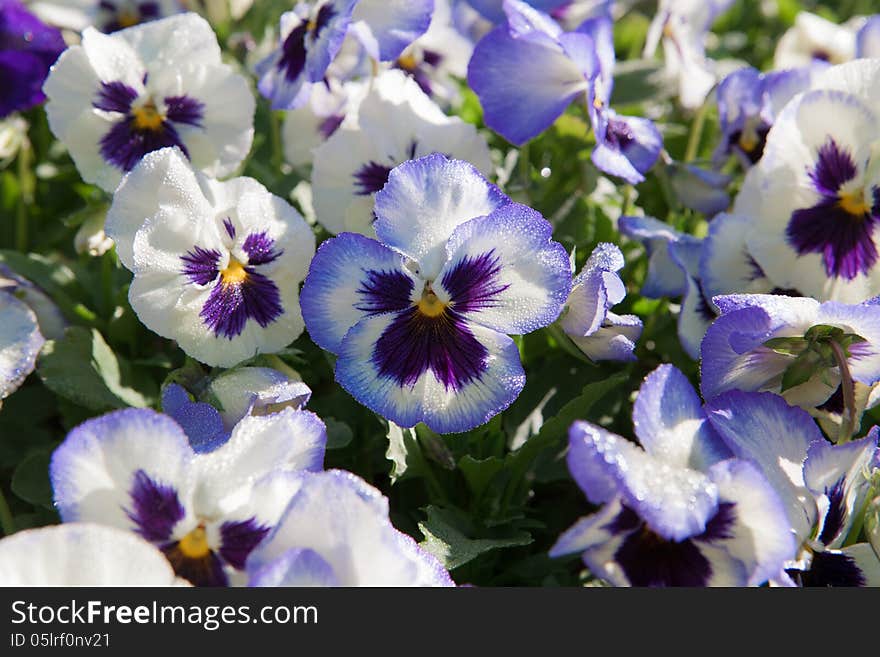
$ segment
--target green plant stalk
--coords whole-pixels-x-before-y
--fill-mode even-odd
[[[708,99],[699,109],[692,123],[684,158],[685,163],[693,161],[696,157],[702,137],[706,120],[710,107]]]
[[[851,439],[855,422],[856,406],[854,384],[843,349],[835,340],[831,340],[830,345],[840,371],[841,385],[844,401],[844,416],[842,417],[838,437],[837,444],[842,444],[847,442]]]
[[[17,171],[19,186],[19,195],[16,219],[15,249],[22,253],[27,253],[29,245],[28,227],[28,207],[32,201],[30,174],[31,157],[32,153],[30,144],[26,142],[22,146],[17,159]]]
[[[270,110],[270,122],[272,145],[272,164],[276,172],[280,172],[283,162],[283,147],[281,133],[280,112],[272,110]]]
[[[0,489],[0,529],[2,529],[4,536],[8,536],[16,532],[14,520],[9,506],[1,488]]]

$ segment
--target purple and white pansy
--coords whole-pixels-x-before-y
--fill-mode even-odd
[[[216,38],[206,20],[189,12],[106,35],[91,28],[84,30],[82,44],[68,48],[52,69],[43,89],[49,99],[46,109],[53,133],[67,146],[83,179],[112,192],[121,180],[146,154],[167,147],[177,147],[198,169],[213,177],[232,174],[251,148],[255,103],[245,78],[222,62]]]
[[[395,529],[389,519],[388,500],[379,491],[348,471],[332,471],[300,473],[296,490],[275,528],[246,560],[250,586],[396,586],[454,586],[453,581],[438,559],[416,544],[411,537]]]
[[[824,405],[842,387],[842,395],[849,395],[854,381],[870,387],[880,380],[880,306],[869,304],[850,305],[837,302],[819,302],[811,298],[758,294],[717,296],[712,301],[722,314],[709,328],[701,346],[701,389],[706,400],[728,390],[769,391],[779,393],[790,403],[808,408]]]
[[[126,409],[89,420],[75,428],[53,454],[49,472],[57,507],[63,522],[93,522],[130,530],[156,546],[165,554],[178,575],[197,585],[222,585],[245,582],[243,572],[248,555],[273,528],[297,486],[297,470],[322,470],[326,435],[324,424],[312,413],[287,409],[268,417],[246,417],[235,427],[229,440],[209,453],[195,454],[183,429],[169,417],[146,409]]]
[[[526,382],[516,344],[507,334],[523,334],[551,324],[559,315],[571,288],[571,267],[564,247],[551,239],[552,227],[540,214],[509,199],[470,164],[435,154],[401,164],[390,172],[386,186],[376,195],[374,226],[378,241],[347,232],[322,244],[312,262],[301,299],[305,324],[314,343],[337,355],[336,380],[360,402],[402,427],[410,427],[421,421],[439,433],[460,432],[480,425],[512,403]]]
[[[279,45],[271,54],[257,64],[256,73],[259,78],[258,88],[261,94],[270,100],[273,109],[290,109],[302,106],[308,101],[311,85],[323,80],[328,67],[340,49],[350,25],[351,15],[357,0],[324,0],[315,3],[298,2],[294,8],[281,16]]]
[[[662,147],[662,137],[652,122],[644,118],[619,116],[609,106],[613,83],[614,54],[611,18],[604,14],[584,21],[575,31],[566,32],[549,16],[518,0],[505,0],[504,9],[508,18],[507,23],[496,28],[477,44],[469,66],[468,82],[480,98],[487,125],[515,144],[520,145],[544,131],[579,97],[585,101],[596,136],[596,145],[591,159],[601,170],[634,183],[644,181],[644,174],[656,161]],[[522,103],[523,89],[529,90],[530,103]]]
[[[37,357],[45,341],[40,329],[36,315],[28,305],[13,294],[0,290],[0,314],[4,318],[0,325],[0,402],[15,391],[34,369]]]
[[[125,178],[116,193],[107,217],[106,232],[115,241],[121,263],[135,274],[128,297],[141,322],[161,336],[176,340],[185,352],[204,363],[228,367],[261,353],[275,353],[300,336],[303,326],[298,299],[299,289],[315,247],[314,235],[306,222],[290,205],[250,178],[236,178],[223,182],[210,179],[193,169],[178,148],[151,153]]]
[[[672,81],[677,82],[679,100],[683,108],[695,109],[703,103],[716,81],[715,62],[705,56],[705,44],[707,35],[714,21],[733,4],[733,0],[659,0],[658,9],[649,28],[644,50],[644,57],[653,57],[662,40],[666,76]]]
[[[763,154],[767,134],[786,103],[799,93],[808,89],[811,83],[811,72],[809,68],[802,68],[762,73],[753,68],[744,68],[730,74],[719,84],[716,95],[721,138],[713,158],[719,166],[732,154],[736,156],[744,168],[748,168],[759,160]]]
[[[162,586],[185,585],[184,581],[177,578],[169,562],[157,548],[145,539],[124,530],[93,523],[67,523],[58,525],[20,531],[0,540],[0,587],[40,586],[49,587],[92,586]]]
[[[774,68],[778,70],[807,66],[820,69],[832,65],[845,63],[855,58],[856,44],[856,34],[861,20],[855,19],[844,24],[838,24],[811,12],[800,11],[795,18],[794,25],[778,40],[774,55]]]
[[[708,402],[706,408],[709,421],[731,451],[758,468],[780,497],[788,519],[787,523],[797,543],[796,552],[772,578],[776,584],[810,586],[880,586],[880,560],[868,544],[851,543],[849,534],[871,488],[871,477],[880,465],[880,451],[877,446],[879,429],[875,427],[863,438],[834,446],[826,440],[810,415],[800,408],[789,406],[783,398],[775,394],[729,391]]]
[[[817,80],[813,89],[792,100],[780,114],[769,134],[762,160],[748,172],[733,210],[752,218],[747,241],[749,252],[775,288],[794,289],[818,299],[858,303],[880,293],[876,226],[880,212],[880,161],[874,153],[880,138],[880,120],[875,110],[876,91],[872,91],[871,83],[880,79],[880,67],[875,60],[862,60],[831,69]],[[837,118],[832,123],[826,120],[831,114]]]
[[[421,89],[415,80],[397,69],[385,72],[373,80],[371,89],[357,105],[351,108],[342,124],[327,141],[315,149],[312,176],[312,196],[318,222],[334,234],[347,231],[373,235],[375,194],[385,186],[391,170],[402,162],[435,153],[469,162],[487,177],[492,173],[493,167],[487,143],[474,126],[456,117],[448,117]]]
[[[634,348],[642,330],[642,321],[634,315],[618,315],[611,312],[611,308],[622,301],[627,293],[623,282],[617,272],[625,265],[623,255],[618,247],[609,243],[599,243],[572,283],[572,289],[559,322],[563,331],[582,352],[594,361],[604,360],[635,361]]]
[[[593,574],[616,586],[758,586],[782,571],[784,564],[795,556],[796,547],[781,498],[756,466],[733,456],[709,423],[699,398],[686,377],[672,365],[662,365],[646,378],[639,391],[633,412],[633,425],[641,446],[587,422],[577,420],[569,431],[568,465],[572,476],[591,502],[602,506],[595,514],[582,518],[563,534],[549,552],[553,557],[578,552]]]

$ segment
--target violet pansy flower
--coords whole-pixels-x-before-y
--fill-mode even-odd
[[[45,24],[32,14],[17,0],[0,0],[0,87],[3,91],[0,101],[0,119],[14,112],[28,109],[44,101],[45,96],[41,88],[51,66],[65,49],[66,45],[59,31]]]
[[[107,36],[89,27],[83,34],[82,44],[68,49],[53,68],[43,88],[49,98],[47,113],[53,133],[67,146],[83,178],[109,191],[114,191],[123,176],[147,154],[165,147],[176,147],[199,169],[212,176],[230,175],[250,150],[253,134],[254,100],[245,79],[222,61],[216,38],[208,23],[196,14],[187,13],[140,25]]]
[[[254,179],[241,177],[222,182],[210,179],[193,169],[179,149],[165,149],[150,154],[122,181],[107,217],[106,232],[115,241],[121,263],[135,274],[128,297],[141,322],[158,334],[177,341],[188,354],[206,364],[228,367],[259,354],[281,350],[298,337],[303,327],[298,300],[298,288],[314,251],[315,237],[307,223],[285,200],[271,194]]]
[[[336,354],[336,380],[357,400],[400,426],[410,427],[421,421],[439,433],[460,432],[480,425],[512,403],[524,385],[525,378],[516,345],[508,334],[525,334],[555,321],[571,288],[571,268],[563,246],[551,240],[552,227],[537,211],[513,202],[469,164],[436,154],[403,163],[391,171],[386,186],[376,195],[374,226],[378,241],[347,232],[322,244],[313,260],[301,295],[303,314],[309,334],[318,345]]]
[[[550,551],[550,557],[579,552],[592,573],[612,584],[622,586],[741,586],[762,584],[782,570],[784,563],[793,557],[796,548],[780,498],[757,467],[732,455],[708,421],[698,396],[682,373],[670,365],[662,365],[644,380],[636,400],[632,418],[640,446],[588,422],[576,421],[569,431],[568,465],[572,476],[591,502],[602,506],[595,514],[580,519],[560,537]]]
[[[321,470],[327,433],[322,422],[311,413],[287,409],[271,417],[247,417],[236,426],[229,440],[209,454],[195,454],[183,429],[170,418],[145,409],[127,409],[91,419],[75,428],[53,454],[49,472],[57,507],[64,522],[92,522],[130,530],[160,548],[174,567],[176,573],[196,585],[224,585],[241,580],[247,556],[271,530],[296,487],[296,470]]]

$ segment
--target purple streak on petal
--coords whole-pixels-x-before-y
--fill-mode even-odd
[[[509,284],[502,284],[498,281],[501,270],[500,259],[493,250],[478,256],[466,256],[447,271],[442,280],[443,288],[448,291],[456,312],[465,313],[496,307],[495,298],[509,288]]]
[[[214,281],[218,275],[218,265],[221,255],[219,251],[213,249],[207,250],[197,246],[180,258],[184,264],[182,273],[189,278],[192,283],[199,285],[206,285]]]
[[[132,509],[126,509],[126,514],[137,526],[135,531],[148,541],[155,542],[167,541],[171,535],[174,527],[185,515],[185,511],[173,486],[160,484],[149,477],[145,471],[140,469],[135,472],[132,487],[129,492],[132,504]]]
[[[878,219],[873,214],[853,215],[839,206],[837,198],[825,198],[813,207],[795,210],[786,229],[786,236],[789,243],[801,256],[810,253],[821,253],[827,276],[840,277],[851,280],[870,271],[877,261],[878,253],[872,236]]]
[[[221,546],[219,552],[223,560],[238,570],[243,570],[248,556],[269,532],[271,528],[258,523],[254,517],[243,521],[228,521],[223,523],[220,528],[221,540]]]
[[[472,381],[478,380],[487,367],[488,349],[478,341],[469,328],[466,320],[458,313],[448,309],[441,315],[434,317],[427,317],[414,306],[398,314],[377,341],[372,354],[372,361],[377,366],[380,376],[392,378],[399,386],[413,386],[429,368],[446,389],[459,390]]]
[[[320,124],[318,130],[321,135],[326,139],[327,139],[334,134],[344,120],[345,116],[343,115],[331,115],[324,119]]]
[[[305,40],[308,33],[308,27],[306,22],[303,22],[295,28],[289,34],[282,45],[282,55],[277,64],[278,69],[284,72],[285,78],[290,82],[297,80],[303,72],[305,66],[307,53],[306,54]]]
[[[413,280],[400,271],[387,271],[367,270],[356,293],[364,300],[354,306],[358,309],[372,315],[404,310],[412,304],[411,295],[413,288]]]
[[[227,218],[223,220],[224,227],[228,236],[232,239],[235,239],[236,235],[236,229],[231,219],[232,218],[227,217]]]
[[[384,187],[388,180],[392,167],[378,163],[374,161],[370,161],[352,175],[355,179],[356,193],[359,195],[369,195],[378,192]]]
[[[284,313],[278,288],[272,280],[248,266],[244,268],[248,276],[243,282],[227,284],[220,282],[213,288],[200,314],[206,325],[218,336],[223,336],[231,340],[242,333],[248,320],[252,319],[264,328]]]
[[[864,575],[852,557],[847,554],[827,551],[814,554],[810,568],[806,571],[786,571],[805,587],[858,587],[865,586],[866,582]]]
[[[137,91],[120,81],[115,81],[111,82],[102,82],[98,91],[96,100],[92,104],[97,109],[124,114],[128,114],[131,109],[132,103],[137,99],[138,95]]]
[[[201,128],[205,110],[205,106],[203,102],[185,95],[165,97],[166,111],[166,119],[175,123],[183,124]]]
[[[275,240],[269,237],[266,232],[249,234],[244,243],[242,248],[248,255],[249,260],[247,264],[255,266],[271,263],[283,254],[283,250],[279,251],[275,250]]]
[[[858,169],[848,149],[838,146],[834,138],[830,138],[819,150],[817,162],[814,170],[809,173],[809,177],[813,182],[818,192],[824,196],[836,197],[840,189],[843,185],[856,177]]]
[[[829,501],[829,507],[823,523],[822,530],[818,540],[824,545],[829,545],[835,540],[843,527],[845,519],[848,514],[846,501],[845,478],[841,477],[830,490],[825,491]]]

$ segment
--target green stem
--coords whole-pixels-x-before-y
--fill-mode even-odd
[[[857,542],[862,530],[868,508],[876,493],[876,489],[871,488],[865,498],[857,514],[844,542],[844,548]]]
[[[9,506],[1,488],[0,489],[0,529],[2,529],[4,536],[8,536],[16,532],[14,520]]]
[[[16,235],[15,248],[22,253],[27,253],[29,245],[28,234],[28,207],[32,202],[32,187],[30,177],[31,146],[28,142],[22,145],[17,160],[18,165],[17,169],[19,188],[19,197],[16,220]]]
[[[520,181],[522,186],[522,190],[526,200],[530,201],[531,175],[531,168],[529,158],[529,144],[528,142],[520,148],[519,155],[518,166]]]
[[[696,158],[710,106],[710,104],[707,100],[699,109],[692,124],[684,158],[684,162],[691,162]]]
[[[279,175],[283,164],[283,149],[281,133],[281,127],[280,112],[276,111],[270,110],[270,124],[272,143],[272,164],[276,175]]]
[[[844,414],[841,420],[837,443],[842,444],[847,442],[851,439],[855,424],[856,406],[854,384],[843,348],[835,340],[831,340],[830,345],[840,372],[841,384],[844,401]]]

